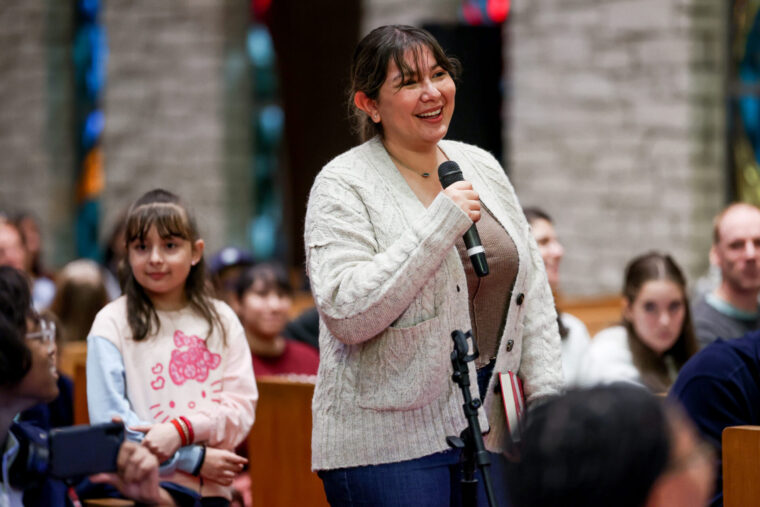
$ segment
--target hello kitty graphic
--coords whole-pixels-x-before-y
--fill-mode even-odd
[[[205,342],[196,336],[186,336],[182,331],[178,330],[174,334],[174,343],[179,348],[172,351],[169,367],[169,374],[173,382],[177,385],[182,385],[185,381],[193,379],[202,382],[206,380],[210,369],[216,369],[221,362],[221,356],[210,352],[207,348]],[[185,350],[180,350],[179,347],[189,347]]]
[[[210,371],[218,368],[221,363],[221,355],[209,351],[204,341],[195,335],[188,336],[180,330],[176,330],[173,336],[174,344],[177,348],[171,351],[171,356],[167,368],[160,362],[155,363],[150,369],[154,377],[150,383],[151,388],[155,391],[160,391],[169,385],[166,377],[176,386],[181,386],[187,382],[194,380],[202,384],[207,380]],[[222,381],[218,380],[210,384],[212,396],[222,391]],[[158,413],[153,414],[154,420],[160,420],[165,411],[161,409],[161,404],[156,404],[150,407],[151,411],[158,409]],[[171,400],[165,408],[167,412],[176,408],[175,402]],[[195,408],[197,402],[189,401],[187,408],[191,410]],[[200,398],[205,398],[209,395],[203,389],[200,393]],[[221,399],[213,396],[210,401],[220,403]],[[170,416],[164,415],[164,421],[168,420]]]

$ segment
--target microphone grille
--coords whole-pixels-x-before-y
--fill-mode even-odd
[[[464,180],[460,169],[457,163],[453,161],[446,161],[439,165],[438,172],[439,178],[441,185],[445,188],[457,181]]]

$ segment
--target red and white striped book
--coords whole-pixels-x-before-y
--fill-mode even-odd
[[[499,373],[499,378],[506,419],[507,427],[513,442],[519,442],[521,437],[521,425],[525,410],[525,399],[521,380],[516,373],[509,371],[505,373]]]

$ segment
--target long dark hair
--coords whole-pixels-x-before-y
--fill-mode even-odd
[[[373,30],[361,40],[354,51],[350,74],[350,86],[348,92],[348,108],[354,122],[355,129],[365,141],[377,135],[383,136],[382,124],[374,122],[362,111],[357,108],[354,103],[355,92],[361,91],[370,99],[377,100],[382,86],[386,79],[389,62],[393,60],[402,75],[401,83],[418,74],[423,48],[430,49],[438,65],[445,70],[456,80],[461,70],[458,60],[448,56],[434,37],[424,29],[406,25],[386,25]],[[414,52],[414,66],[409,66],[404,55],[409,51]]]
[[[108,303],[109,299],[101,269],[94,261],[83,259],[78,259],[67,264],[59,273],[56,279],[56,293],[49,309],[60,319],[58,328],[62,335],[64,342],[85,340],[97,313]]]
[[[162,189],[156,189],[146,193],[134,202],[127,213],[125,240],[127,248],[135,240],[144,241],[151,227],[155,226],[160,237],[176,236],[192,243],[200,239],[196,222],[175,194]],[[160,324],[156,311],[150,299],[135,278],[129,263],[129,254],[122,261],[124,276],[124,292],[127,298],[127,311],[129,325],[135,340],[139,341],[143,339],[152,331],[157,332]],[[214,326],[218,327],[224,343],[226,343],[225,329],[214,306],[206,283],[205,264],[202,259],[191,267],[185,283],[185,294],[191,307],[205,319],[209,326],[208,337],[212,333]]]
[[[675,379],[669,377],[667,361],[673,361],[676,370],[680,370],[683,365],[698,349],[692,321],[686,280],[681,270],[670,255],[657,252],[651,252],[634,258],[626,267],[624,280],[623,293],[628,305],[632,305],[645,283],[654,280],[668,280],[678,285],[681,291],[684,307],[684,319],[680,333],[674,345],[659,356],[645,345],[635,331],[632,323],[623,317],[623,324],[627,332],[630,349],[633,355],[634,363],[640,373],[643,383],[655,392],[666,391]]]
[[[235,290],[238,300],[242,300],[246,292],[259,282],[262,290],[268,292],[273,290],[280,294],[292,297],[293,293],[293,288],[288,276],[287,270],[280,264],[276,262],[264,262],[246,269],[235,282]]]

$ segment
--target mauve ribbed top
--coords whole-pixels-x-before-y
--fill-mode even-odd
[[[467,254],[464,242],[461,238],[455,243],[463,264],[467,279],[469,299],[469,309],[472,326],[472,333],[481,354],[475,361],[478,368],[485,365],[496,356],[500,339],[507,318],[509,305],[508,303],[518,270],[518,254],[514,243],[504,228],[496,221],[491,213],[483,205],[480,219],[476,225],[485,251],[490,274],[480,279],[475,273],[472,264]]]

